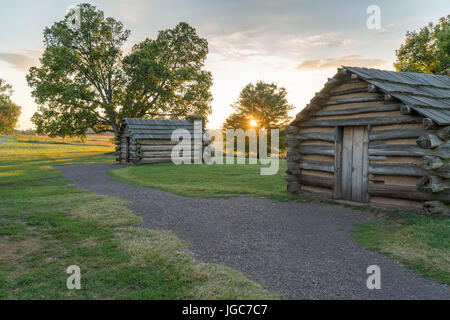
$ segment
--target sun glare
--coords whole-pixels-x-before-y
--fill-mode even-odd
[[[257,121],[252,119],[251,121],[250,119],[250,126],[253,127],[253,128],[258,126],[258,122]]]

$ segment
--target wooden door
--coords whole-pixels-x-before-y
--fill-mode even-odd
[[[343,127],[342,165],[342,199],[360,202],[367,202],[368,176],[368,128],[364,126],[357,126],[353,127]]]

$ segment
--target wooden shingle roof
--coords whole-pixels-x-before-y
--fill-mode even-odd
[[[170,140],[172,135],[173,131],[177,129],[186,129],[192,134],[194,131],[194,122],[189,120],[176,120],[154,119],[123,118],[123,121],[121,131],[126,126],[127,126],[131,136],[136,140],[145,139],[151,139]]]
[[[420,73],[402,72],[386,71],[382,70],[354,67],[342,67],[347,70],[357,75],[363,80],[375,86],[381,91],[398,99],[422,115],[433,120],[440,125],[450,125],[450,77],[443,75],[436,75]]]

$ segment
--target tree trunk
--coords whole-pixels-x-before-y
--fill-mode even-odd
[[[119,134],[119,129],[116,123],[112,121],[111,122],[111,126],[113,130],[115,137],[118,138]]]

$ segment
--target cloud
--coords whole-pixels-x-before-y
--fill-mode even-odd
[[[15,53],[0,53],[0,60],[8,63],[13,68],[19,71],[28,71],[30,67],[34,66],[39,64],[39,56],[41,55],[41,51],[35,50],[21,49],[17,49]]]
[[[319,50],[334,47],[341,47],[353,42],[352,40],[342,38],[340,33],[336,32],[317,34],[293,34],[269,32],[263,28],[258,28],[249,30],[235,32],[223,35],[212,35],[208,37],[209,45],[212,53],[220,55],[226,60],[243,62],[252,57],[271,56],[293,56],[298,58],[300,53],[304,53],[310,50]]]
[[[305,47],[340,47],[348,44],[353,41],[349,39],[342,39],[340,33],[336,32],[331,32],[329,33],[318,34],[307,36],[296,35],[292,37],[291,42],[300,46]]]
[[[341,67],[342,65],[346,65],[364,67],[375,67],[389,63],[386,61],[381,59],[371,58],[365,58],[359,55],[349,55],[338,58],[329,58],[310,60],[306,60],[300,63],[297,67],[298,70],[308,70],[329,69],[333,69]]]

